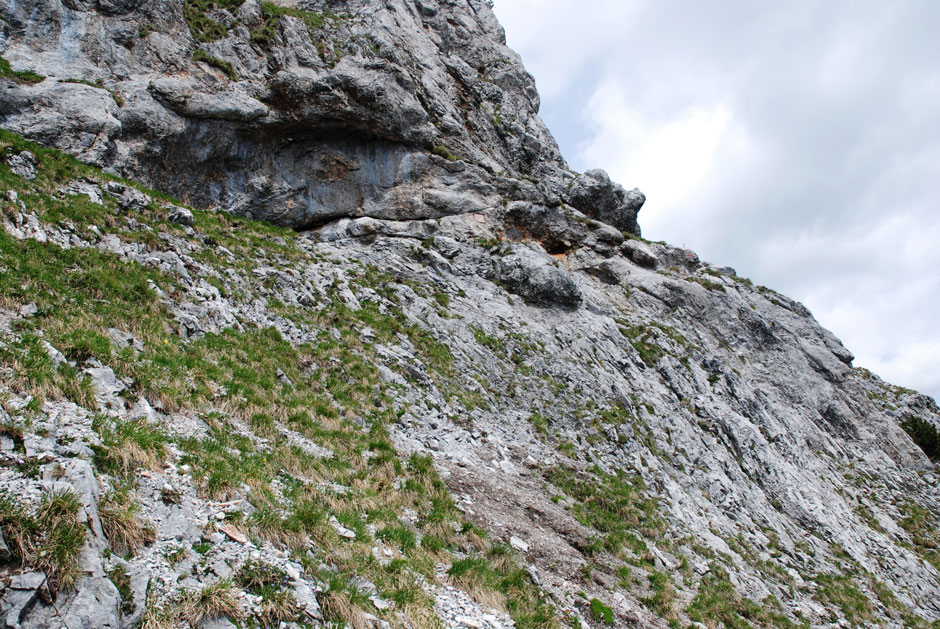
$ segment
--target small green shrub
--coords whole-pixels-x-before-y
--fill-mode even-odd
[[[430,152],[441,157],[449,161],[456,161],[461,160],[459,156],[451,152],[446,146],[442,145],[435,145]]]
[[[918,447],[933,461],[940,461],[940,433],[933,424],[919,417],[910,415],[902,421],[901,426],[907,433]]]

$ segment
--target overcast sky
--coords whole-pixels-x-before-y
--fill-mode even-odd
[[[521,54],[541,93],[543,117],[574,170],[602,167],[627,188],[639,187],[649,198],[638,218],[645,237],[691,248],[708,261],[735,267],[739,274],[798,299],[856,355],[856,365],[870,368],[889,381],[940,397],[940,1],[790,0],[785,2],[662,0],[494,0],[510,46]]]

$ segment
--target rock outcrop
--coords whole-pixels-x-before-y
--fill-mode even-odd
[[[556,206],[565,202],[620,229],[639,234],[635,216],[644,198],[636,191],[628,194],[599,170],[578,177],[570,172],[538,114],[539,98],[532,78],[505,43],[504,34],[485,0],[438,2],[311,1],[279,5],[252,0],[216,2],[9,2],[3,9],[1,53],[16,69],[27,68],[47,78],[36,83],[8,81],[0,93],[0,124],[44,144],[66,150],[87,162],[145,182],[200,207],[220,206],[244,216],[302,229],[342,217],[367,216],[393,220],[431,218],[482,210],[508,198]]]

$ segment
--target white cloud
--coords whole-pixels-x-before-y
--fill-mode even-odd
[[[933,26],[940,22],[940,4],[927,0],[836,0],[824,3],[802,0],[780,4],[738,2],[691,3],[666,0],[583,0],[577,4],[560,0],[496,0],[496,9],[507,30],[507,41],[521,53],[543,94],[542,113],[574,168],[603,167],[627,187],[638,186],[649,198],[639,220],[646,236],[692,247],[708,260],[735,266],[740,273],[803,301],[866,365],[890,381],[940,396],[940,246],[940,124],[940,53]]]

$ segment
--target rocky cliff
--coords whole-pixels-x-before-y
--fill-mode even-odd
[[[537,115],[539,101],[534,82],[505,42],[502,30],[485,2],[310,2],[275,4],[255,0],[128,2],[12,2],[2,5],[4,55],[14,68],[22,66],[50,78],[43,82],[9,87],[3,95],[0,116],[5,127],[74,154],[82,160],[144,182],[201,207],[219,206],[245,216],[299,228],[318,225],[340,216],[367,216],[386,219],[430,218],[482,210],[506,199],[556,205],[561,201],[602,214],[622,229],[638,233],[635,216],[644,198],[637,192],[629,194],[602,176],[584,179],[571,195],[575,174],[568,171],[552,138]],[[606,203],[597,206],[583,193],[600,185]]]
[[[727,626],[936,626],[940,620],[940,498],[936,465],[940,412],[933,400],[852,367],[852,355],[798,303],[679,248],[642,240],[636,218],[644,197],[611,182],[604,172],[571,173],[537,114],[538,94],[485,2],[473,0],[266,2],[244,1],[10,0],[1,3],[0,214],[0,614],[9,627],[335,626],[380,627]]]

